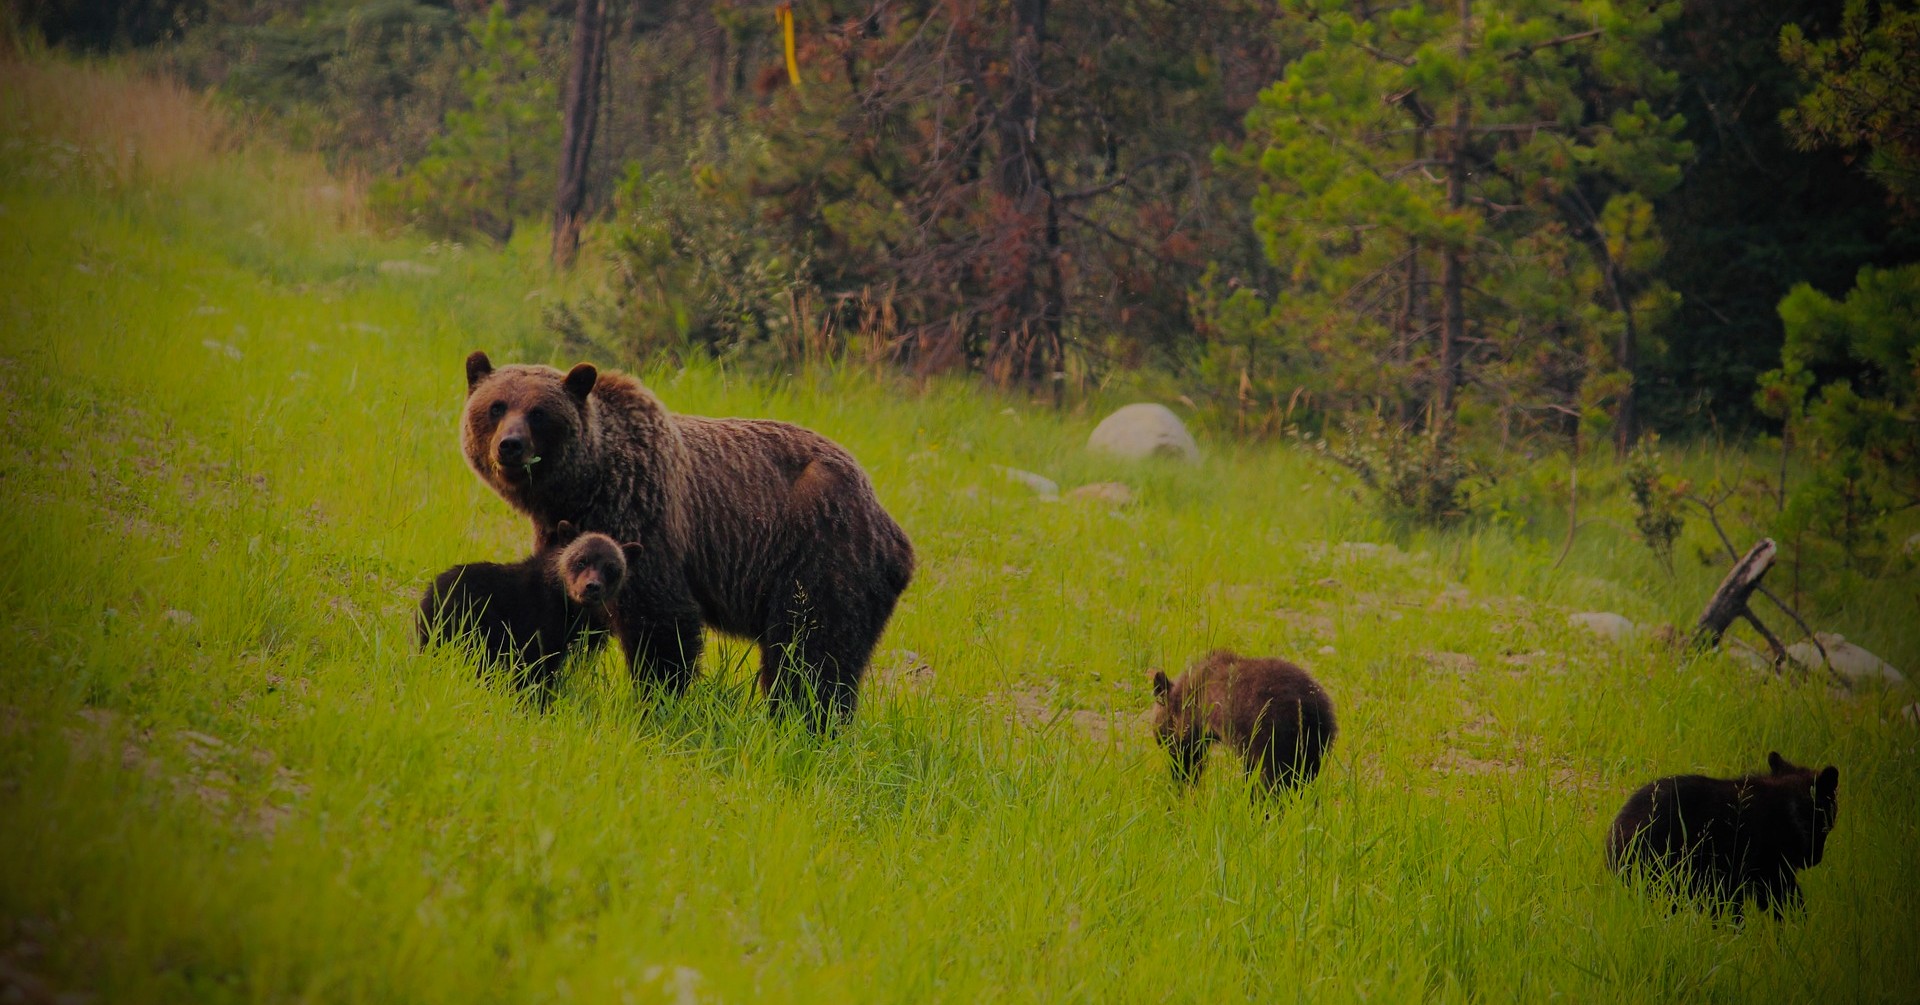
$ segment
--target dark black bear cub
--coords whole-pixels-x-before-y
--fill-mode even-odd
[[[1208,742],[1223,741],[1239,753],[1269,791],[1313,780],[1337,730],[1332,705],[1324,689],[1302,668],[1281,659],[1243,658],[1223,649],[1207,655],[1176,681],[1157,670],[1151,675],[1156,701],[1154,729],[1158,740],[1171,753],[1176,780],[1195,781],[1203,770]]]
[[[1802,900],[1795,871],[1819,864],[1837,812],[1837,767],[1816,770],[1795,766],[1776,753],[1768,753],[1769,772],[1732,779],[1687,775],[1660,778],[1633,792],[1611,826],[1606,850],[1610,867],[1625,878],[1666,877],[1678,890],[1719,910],[1730,907],[1738,919],[1749,896],[1776,916]]]
[[[418,632],[422,649],[436,640],[463,639],[477,645],[488,659],[508,666],[520,684],[539,688],[544,696],[572,646],[590,632],[606,632],[614,616],[610,606],[625,579],[629,555],[638,545],[621,546],[606,534],[580,534],[565,521],[556,528],[541,551],[518,563],[473,563],[453,567],[439,575],[421,599]]]

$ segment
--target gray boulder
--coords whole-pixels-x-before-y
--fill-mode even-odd
[[[1603,639],[1615,643],[1622,643],[1633,637],[1637,630],[1633,622],[1623,616],[1609,612],[1582,612],[1568,615],[1567,620],[1571,626],[1584,628]]]
[[[1826,652],[1832,670],[1851,682],[1867,682],[1889,684],[1901,684],[1906,680],[1902,673],[1868,650],[1849,642],[1839,634],[1822,632],[1815,635]],[[1805,666],[1817,668],[1822,664],[1820,652],[1811,641],[1802,640],[1786,648],[1790,656]]]
[[[1155,455],[1169,456],[1197,464],[1201,456],[1197,444],[1180,419],[1166,406],[1152,403],[1137,403],[1122,407],[1101,421],[1089,437],[1088,448],[1128,459],[1137,459]]]

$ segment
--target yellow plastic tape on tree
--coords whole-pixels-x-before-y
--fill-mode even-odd
[[[797,89],[801,87],[801,79],[798,71],[795,46],[795,38],[792,5],[788,3],[782,3],[776,9],[776,16],[782,27],[784,39],[784,52],[787,70],[791,84]]]

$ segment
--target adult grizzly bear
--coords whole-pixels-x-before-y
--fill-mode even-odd
[[[1802,902],[1795,872],[1819,864],[1837,816],[1837,767],[1829,766],[1819,770],[1797,766],[1770,751],[1767,773],[1724,779],[1695,775],[1666,776],[1644,785],[1629,797],[1608,831],[1607,864],[1625,879],[1666,880],[1678,891],[1718,912],[1731,908],[1736,921],[1744,915],[1744,901],[1750,897],[1776,917]]]
[[[1154,729],[1158,741],[1169,751],[1177,781],[1196,781],[1204,767],[1209,741],[1222,741],[1241,754],[1249,770],[1258,772],[1262,789],[1268,793],[1314,779],[1337,731],[1332,704],[1324,689],[1304,669],[1282,659],[1243,658],[1225,649],[1209,653],[1176,680],[1157,670],[1150,677],[1155,698]]]
[[[469,390],[462,436],[467,461],[483,481],[534,522],[538,544],[562,521],[644,546],[631,559],[614,611],[614,627],[636,679],[678,694],[690,682],[702,648],[702,625],[753,641],[762,648],[760,683],[775,711],[800,704],[817,728],[852,714],[868,659],[914,569],[909,538],[881,506],[863,469],[842,447],[808,429],[777,421],[705,418],[671,413],[635,378],[582,363],[565,372],[539,365],[494,366],[482,351],[466,361]]]

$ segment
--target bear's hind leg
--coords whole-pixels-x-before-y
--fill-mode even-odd
[[[854,612],[841,611],[839,621],[827,624],[789,614],[762,634],[762,665],[760,681],[774,715],[805,709],[810,727],[819,732],[851,720],[857,707],[860,683],[879,632],[869,621]]]

